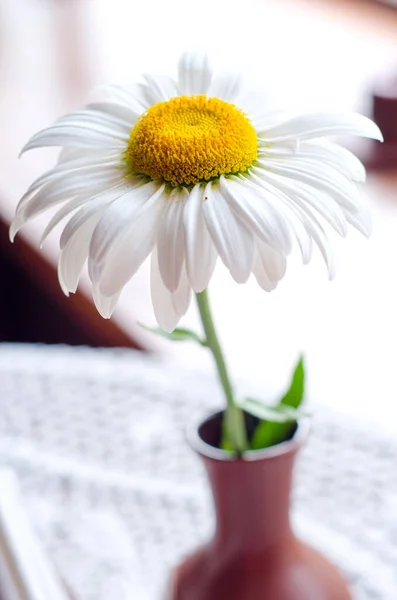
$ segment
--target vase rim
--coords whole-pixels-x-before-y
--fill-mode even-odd
[[[194,451],[204,457],[223,462],[231,462],[236,460],[236,457],[234,452],[221,449],[211,445],[202,439],[199,432],[200,427],[206,422],[225,411],[215,410],[207,412],[200,411],[188,425],[186,431],[188,443]],[[292,438],[288,440],[266,448],[255,450],[248,450],[238,459],[247,462],[252,462],[269,459],[292,453],[297,451],[307,438],[310,431],[310,419],[306,417],[299,420],[297,424],[297,428]]]

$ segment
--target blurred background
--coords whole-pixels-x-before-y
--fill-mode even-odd
[[[113,319],[109,322],[98,317],[90,299],[88,277],[84,276],[79,293],[70,299],[63,297],[56,278],[58,231],[50,238],[41,252],[37,244],[48,215],[39,218],[21,233],[13,247],[6,232],[19,198],[34,178],[53,163],[56,152],[34,151],[17,160],[20,149],[32,133],[52,123],[58,116],[85,103],[102,83],[134,81],[142,71],[173,72],[182,49],[204,46],[210,54],[233,66],[243,67],[250,84],[264,84],[276,105],[312,110],[356,110],[371,115],[374,90],[388,90],[397,76],[397,15],[392,2],[333,0],[248,0],[243,11],[237,1],[203,1],[197,4],[176,1],[139,4],[118,0],[0,0],[0,14],[0,340],[153,348],[188,364],[209,364],[209,358],[197,349],[157,343],[135,323],[153,323],[149,294],[148,271],[146,264],[124,292]],[[374,234],[369,243],[353,231],[346,241],[335,241],[338,267],[336,280],[330,284],[318,255],[310,266],[303,268],[293,256],[287,276],[276,291],[268,296],[253,283],[239,287],[219,268],[211,289],[215,315],[233,372],[272,399],[285,385],[286,375],[300,350],[305,351],[310,377],[310,395],[314,403],[320,401],[353,414],[376,420],[381,427],[397,430],[397,409],[393,392],[396,359],[397,309],[396,261],[397,251],[397,164],[371,171],[363,194],[368,197],[374,216]],[[184,324],[199,327],[194,306]],[[362,142],[355,146],[362,157],[373,151]]]
[[[370,242],[352,231],[346,240],[334,240],[337,263],[337,278],[331,283],[318,253],[309,266],[302,266],[298,257],[292,255],[287,274],[277,290],[268,295],[253,282],[238,287],[220,265],[209,289],[214,313],[231,371],[239,389],[271,401],[278,399],[299,353],[305,353],[308,376],[308,402],[318,417],[297,492],[302,528],[347,570],[347,556],[357,559],[348,576],[361,591],[357,599],[395,600],[396,531],[395,442],[397,431],[397,403],[395,389],[397,348],[397,135],[395,131],[397,94],[397,2],[369,0],[244,0],[223,0],[131,2],[127,0],[0,0],[0,342],[23,342],[30,345],[0,344],[0,464],[10,464],[17,473],[34,520],[59,568],[65,563],[66,579],[79,571],[73,590],[84,591],[85,580],[92,593],[76,594],[77,600],[109,598],[147,600],[147,583],[166,573],[170,562],[186,550],[184,543],[201,535],[208,516],[201,499],[195,465],[186,456],[181,427],[195,406],[212,405],[216,395],[211,358],[202,348],[159,341],[137,324],[155,324],[150,302],[148,268],[145,264],[124,291],[113,318],[107,322],[98,315],[90,298],[90,283],[85,272],[78,293],[70,298],[63,297],[56,275],[59,229],[39,251],[38,242],[49,215],[45,214],[27,226],[11,246],[7,232],[19,198],[34,179],[55,162],[56,150],[36,150],[18,159],[19,150],[33,133],[89,100],[101,84],[135,81],[143,71],[175,73],[179,54],[187,48],[204,48],[222,67],[243,68],[249,85],[265,87],[274,106],[304,110],[357,111],[376,117],[387,139],[383,150],[368,141],[342,140],[368,164],[368,183],[361,190],[373,213],[374,231]],[[8,522],[19,523],[12,482],[0,471],[0,546],[4,513],[12,516]],[[132,582],[134,592],[115,587],[114,581],[93,587],[109,571],[113,575],[121,563],[131,576],[131,564],[139,565],[141,579]],[[200,329],[194,304],[181,325]],[[387,104],[390,111],[386,119],[378,106]],[[136,546],[125,538],[127,524]],[[76,346],[117,348],[94,351]],[[164,490],[166,478],[176,498]],[[375,580],[385,591],[374,591]],[[67,344],[64,348],[37,344]],[[95,555],[97,572],[89,562]],[[369,584],[358,581],[367,573]],[[121,348],[140,350],[135,355]],[[163,363],[146,359],[158,356]],[[57,600],[55,595],[36,597]],[[2,556],[0,552],[0,597]]]

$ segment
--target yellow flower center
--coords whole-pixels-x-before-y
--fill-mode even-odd
[[[173,186],[196,184],[222,175],[247,171],[257,157],[258,140],[254,128],[245,114],[234,105],[216,98],[200,96],[182,96],[158,103],[147,110],[138,120],[131,132],[126,157],[133,172],[149,176],[153,179],[161,178]]]

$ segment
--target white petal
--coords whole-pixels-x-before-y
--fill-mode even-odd
[[[275,103],[271,94],[271,90],[266,90],[262,88],[250,88],[244,85],[234,103],[249,116],[250,120],[256,129],[259,131],[279,123],[286,118],[285,113],[274,109]]]
[[[97,111],[111,115],[120,119],[132,128],[135,122],[140,115],[142,111],[136,111],[131,108],[116,102],[108,102],[95,102],[88,104],[87,108],[92,110]]]
[[[67,164],[78,159],[84,159],[91,163],[95,157],[100,161],[108,159],[112,160],[116,158],[120,159],[122,152],[118,149],[109,150],[109,149],[105,147],[91,148],[88,153],[86,148],[65,147],[60,150],[57,162],[57,166],[63,168],[67,168]]]
[[[86,149],[77,148],[69,147],[65,147],[60,150],[57,163],[58,165],[62,165],[71,161],[79,158],[83,158],[87,156],[87,152]],[[103,150],[97,149],[91,149],[90,156],[94,154],[97,156],[104,154]]]
[[[298,215],[296,219],[289,218],[290,227],[294,232],[300,251],[302,259],[303,264],[307,264],[311,261],[313,245],[312,243],[312,239],[304,226]]]
[[[97,287],[93,285],[93,296],[94,302],[98,311],[104,319],[109,319],[113,313],[120,296],[121,291],[110,297],[106,297],[102,295]]]
[[[171,296],[172,303],[177,314],[181,317],[185,315],[189,307],[191,299],[191,289],[186,270],[185,266],[183,266],[180,280],[179,285],[176,291],[172,293],[172,298]]]
[[[343,237],[347,235],[347,226],[345,213],[335,200],[329,195],[324,194],[318,190],[314,190],[307,185],[296,182],[284,177],[271,173],[265,169],[259,174],[259,168],[257,171],[259,178],[258,183],[267,189],[278,190],[282,193],[285,201],[291,206],[296,205],[305,212],[308,206],[315,210],[334,228],[337,233]]]
[[[40,242],[40,248],[46,239],[57,225],[65,218],[71,214],[75,210],[82,207],[84,208],[87,202],[94,200],[91,194],[85,194],[71,200],[65,204],[62,208],[58,210],[47,225],[41,237]]]
[[[304,203],[298,203],[297,200],[296,189],[295,192],[294,200],[286,194],[279,197],[290,203],[291,207],[300,219],[308,234],[312,237],[319,249],[326,263],[328,270],[330,279],[334,278],[335,272],[334,257],[325,232],[313,209],[309,205],[305,206]],[[303,263],[307,264],[308,260],[306,260],[302,252]],[[278,182],[278,187],[282,187]]]
[[[182,55],[178,67],[178,88],[181,95],[192,95],[207,94],[212,78],[212,71],[207,55],[187,52]]]
[[[146,107],[145,110],[162,100],[161,98],[151,86],[144,83],[142,84],[134,84],[134,94],[139,95],[140,103]]]
[[[96,206],[100,206],[104,203],[109,203],[124,193],[129,191],[140,184],[136,183],[133,186],[129,180],[128,185],[122,184],[122,185],[107,189],[103,193],[92,195],[92,191],[82,194],[68,202],[60,209],[54,215],[47,225],[42,235],[40,242],[40,246],[42,246],[46,238],[61,221],[76,209],[81,208],[86,209],[94,205]]]
[[[25,204],[27,204],[34,193],[48,183],[56,180],[69,182],[68,179],[72,179],[76,185],[80,182],[84,185],[87,179],[86,175],[98,174],[102,179],[104,174],[109,174],[110,177],[118,175],[122,180],[126,175],[126,169],[118,155],[117,158],[106,157],[106,159],[99,160],[95,157],[90,157],[90,159],[75,159],[59,165],[48,171],[34,181],[22,197],[17,207],[17,211],[21,210]]]
[[[186,312],[189,306],[191,293],[185,269],[183,269],[179,286],[175,293],[171,294],[164,284],[159,270],[158,261],[157,250],[154,249],[151,260],[151,295],[154,312],[158,323],[162,329],[168,332],[172,332],[177,325],[180,319]]]
[[[286,270],[286,260],[285,256],[275,251],[269,246],[260,240],[256,240],[255,245],[255,256],[253,272],[260,286],[266,291],[272,291],[276,287],[278,282],[284,277]]]
[[[232,73],[218,75],[214,78],[208,91],[208,96],[219,98],[227,102],[234,103],[240,92],[242,85],[242,81],[240,73]]]
[[[313,214],[311,218],[306,221],[306,226],[309,232],[320,251],[326,264],[328,271],[329,279],[332,280],[335,276],[335,262],[334,255],[325,231],[321,224],[316,218]]]
[[[274,142],[285,141],[297,137],[301,140],[338,135],[355,135],[372,138],[382,141],[383,137],[377,125],[372,121],[366,117],[355,113],[338,114],[326,113],[312,113],[314,114],[302,115],[290,119],[274,127],[260,131],[259,136],[267,142]]]
[[[15,216],[9,228],[9,238],[12,243],[14,242],[16,236],[22,227],[24,226],[25,222],[21,216],[17,215],[18,216]]]
[[[158,194],[161,194],[164,187],[154,182],[149,182],[130,190],[116,201],[106,213],[97,228],[94,234],[90,251],[90,259],[95,263],[104,263],[112,247],[118,243],[134,225],[136,221],[154,202],[157,203]],[[127,247],[130,242],[126,240]]]
[[[285,211],[280,210],[283,214],[283,219],[288,226],[288,230],[293,232],[299,246],[303,263],[306,264],[310,261],[312,253],[312,244],[311,239],[302,223],[301,213],[286,194],[283,193],[282,186],[274,186],[269,183],[259,179],[250,172],[250,184],[257,188],[256,193],[263,198],[265,193],[274,198],[278,206],[279,211],[284,204],[289,208]]]
[[[128,85],[112,85],[103,87],[103,92],[109,96],[112,100],[129,108],[137,114],[141,114],[151,106],[157,102],[157,96],[151,92],[147,85],[143,84],[132,84]]]
[[[37,216],[49,208],[66,201],[76,199],[79,195],[85,198],[90,195],[90,191],[82,187],[75,187],[74,184],[66,181],[64,186],[55,181],[42,188],[19,209],[17,211],[16,215],[10,226],[10,239],[13,240],[20,229],[31,219]],[[92,187],[93,191],[91,195],[97,194],[118,188],[124,184],[119,182],[119,177],[102,182],[94,183]]]
[[[335,275],[335,264],[333,252],[326,233],[321,223],[314,212],[309,207],[304,211],[296,207],[301,214],[301,220],[307,231],[319,249],[322,255],[328,269],[329,279],[333,279]]]
[[[111,190],[107,190],[103,194],[98,194],[95,198],[96,201],[91,203],[86,207],[84,206],[72,216],[65,226],[60,237],[59,243],[61,250],[68,244],[70,240],[86,221],[91,219],[92,215],[99,213],[102,215],[105,208],[121,195],[128,193],[125,188],[116,188]]]
[[[91,244],[89,261],[93,263],[90,272],[96,277],[100,292],[106,296],[111,296],[118,292],[129,280],[133,276],[152,250],[157,236],[158,227],[162,211],[165,206],[165,200],[163,196],[164,186],[160,186],[143,204],[139,210],[133,211],[127,207],[124,198],[113,203],[106,212],[95,230]],[[104,239],[103,244],[100,240],[102,231]]]
[[[164,210],[159,228],[157,243],[158,259],[160,272],[164,283],[170,292],[174,292],[178,287],[181,274],[181,270],[185,259],[184,252],[184,241],[183,218],[184,207],[189,195],[188,191],[184,188],[175,189],[166,197]]]
[[[171,98],[179,95],[178,90],[176,84],[170,77],[163,75],[157,75],[155,76],[148,74],[143,75],[143,76],[152,91],[157,97],[159,102],[167,101]]]
[[[245,283],[248,279],[252,269],[253,262],[254,242],[253,235],[235,215],[230,208],[228,203],[223,194],[219,185],[210,183],[206,184],[203,207],[204,216],[206,224],[213,242],[222,260],[237,283]]]
[[[270,158],[277,159],[289,157],[298,155],[297,154],[301,144],[297,138],[296,139],[282,143],[277,144],[272,146],[261,144],[259,144],[258,149],[258,155],[259,159],[265,160]]]
[[[176,311],[172,302],[172,297],[170,292],[164,285],[158,266],[158,260],[156,251],[154,249],[151,259],[151,295],[153,308],[157,322],[161,328],[168,332],[172,332],[175,328],[181,318]]]
[[[67,125],[75,127],[85,127],[108,133],[110,135],[115,135],[124,140],[128,141],[131,126],[131,122],[128,122],[118,116],[117,116],[97,110],[87,108],[82,110],[67,114],[58,119],[54,125],[54,126],[63,125]]]
[[[107,257],[112,249],[122,238],[122,236],[128,228],[131,228],[145,210],[145,205],[151,206],[150,201],[153,196],[155,196],[159,186],[151,182],[151,183],[142,183],[129,190],[105,215],[95,231],[92,240],[89,255],[88,269],[91,280],[97,285],[99,281],[103,271]],[[125,246],[129,246],[128,239]]]
[[[59,174],[69,171],[84,169],[93,169],[101,170],[108,167],[120,168],[126,173],[127,169],[120,150],[104,151],[91,150],[88,152],[84,149],[74,149],[66,148],[61,151],[62,159],[58,161],[57,165],[48,171],[41,177],[36,180],[44,183],[48,176]]]
[[[185,207],[184,216],[186,259],[187,271],[192,288],[196,292],[201,292],[206,289],[211,278],[216,264],[217,255],[206,225],[203,212],[203,208],[204,188],[200,185],[195,185],[191,192]]]
[[[366,178],[366,173],[364,165],[361,162],[353,153],[339,145],[326,140],[314,140],[316,141],[304,142],[299,146],[299,150],[294,158],[297,161],[312,161],[320,162],[334,168],[344,176],[355,181],[364,182]]]
[[[102,215],[103,209],[91,211],[90,215],[80,222],[80,226],[74,230],[73,235],[69,238],[68,242],[63,248],[60,254],[58,262],[58,276],[61,287],[67,296],[70,292],[75,292],[77,288],[80,275],[88,255],[88,251],[92,234],[96,226]]]
[[[307,165],[301,165],[297,166],[292,160],[286,160],[283,166],[273,161],[265,160],[267,161],[258,161],[258,165],[263,168],[259,169],[252,168],[252,171],[260,176],[265,172],[270,174],[274,173],[296,182],[305,184],[324,193],[334,199],[340,205],[350,210],[355,210],[359,205],[359,194],[356,185],[344,177],[334,170],[320,163]]]
[[[56,179],[51,181],[35,192],[28,202],[21,202],[17,209],[17,215],[21,216],[25,222],[51,207],[61,202],[66,201],[78,195],[92,191],[92,196],[118,184],[125,185],[125,180],[119,170],[109,169],[104,170],[92,174],[82,173],[78,173],[71,175],[67,173]]]
[[[259,136],[262,136],[261,132],[266,131],[275,127],[286,121],[290,116],[286,111],[277,109],[273,109],[264,111],[262,106],[262,108],[259,112],[258,108],[255,112],[245,111],[248,115]],[[289,140],[285,143],[297,142],[299,138],[293,140]],[[256,100],[257,103],[261,100],[260,96]]]
[[[302,221],[300,211],[294,209],[296,208],[290,206],[291,214],[288,215],[288,223],[290,228],[293,233],[298,244],[302,259],[303,264],[307,264],[311,261],[313,245],[312,243],[312,239],[308,233]]]
[[[346,210],[346,218],[349,224],[351,225],[366,237],[369,238],[371,234],[372,230],[372,222],[370,214],[366,211],[361,211],[358,213],[351,213]]]
[[[45,129],[34,135],[22,149],[21,154],[31,149],[50,146],[62,146],[66,147],[75,146],[79,148],[94,149],[125,149],[128,141],[128,137],[115,131],[111,132],[102,128],[72,125],[55,125]]]
[[[244,178],[230,177],[227,179],[222,176],[220,179],[221,188],[228,200],[230,206],[240,220],[244,222],[256,236],[258,236],[276,250],[288,255],[292,248],[292,241],[290,231],[281,204],[270,194],[258,193],[257,188],[250,181],[248,176]]]

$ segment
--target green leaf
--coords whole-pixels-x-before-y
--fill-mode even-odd
[[[199,335],[192,331],[188,329],[184,328],[177,328],[171,333],[165,331],[159,327],[150,327],[140,324],[143,328],[150,332],[170,340],[175,341],[182,342],[189,341],[193,341],[203,346],[207,345],[206,341],[202,339]]]
[[[304,361],[303,356],[300,356],[299,360],[295,368],[290,386],[286,393],[280,401],[281,405],[297,408],[302,404],[304,398],[305,384],[305,374]]]
[[[298,410],[302,403],[304,398],[305,382],[305,373],[303,356],[301,356],[294,370],[290,386],[287,391],[278,404],[273,409],[274,413],[278,412],[282,415],[288,418],[281,421],[275,422],[274,416],[270,419],[268,417],[258,425],[254,433],[251,443],[252,449],[259,449],[268,447],[282,442],[288,439],[293,431],[297,419],[304,415]]]
[[[251,398],[246,398],[239,401],[240,408],[262,420],[264,420],[281,423],[295,421],[300,418],[307,415],[307,413],[291,407],[280,404],[273,406],[265,404],[262,400]]]

